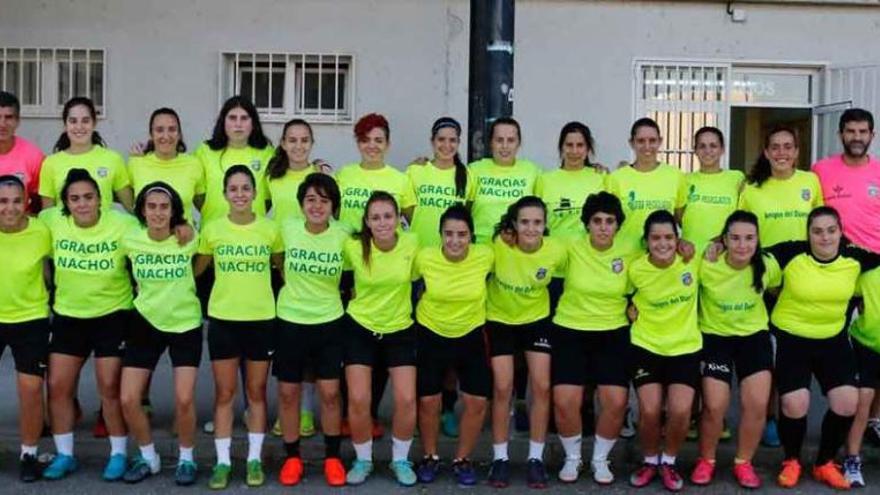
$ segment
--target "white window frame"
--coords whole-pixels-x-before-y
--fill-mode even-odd
[[[103,118],[107,112],[107,81],[108,53],[106,49],[93,47],[0,47],[0,64],[3,76],[0,80],[0,89],[12,92],[21,100],[21,117],[50,118],[57,118],[61,112],[66,101],[75,96],[86,96],[94,99],[99,118]],[[34,93],[35,99],[24,98],[21,89],[24,85],[24,76],[23,63],[35,63],[35,71],[34,84],[30,91]],[[86,89],[84,94],[74,94],[75,64],[86,63],[85,80]],[[93,98],[92,83],[92,66],[100,64],[101,87],[100,100]],[[60,95],[59,90],[61,78],[60,63],[68,62],[68,91],[66,95]],[[14,63],[19,64],[17,85],[8,84],[8,66]]]
[[[302,118],[314,123],[350,124],[354,121],[355,81],[355,58],[352,54],[334,53],[302,53],[221,51],[218,76],[219,84],[218,105],[228,98],[241,92],[241,81],[245,73],[251,76],[251,94],[243,95],[254,101],[257,93],[256,78],[257,73],[278,73],[284,71],[284,84],[281,107],[257,107],[260,118],[267,122],[283,122],[292,118]],[[329,72],[336,75],[334,82],[344,77],[344,88],[334,91],[334,101],[331,108],[323,108],[323,78],[319,76]],[[318,105],[313,108],[305,108],[306,91],[305,78],[306,74],[319,74],[317,91]],[[261,89],[268,92],[268,102],[271,106],[272,80],[269,76],[268,86]]]

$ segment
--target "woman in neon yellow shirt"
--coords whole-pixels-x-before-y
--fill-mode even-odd
[[[285,252],[282,270],[285,281],[277,299],[277,343],[273,361],[273,372],[278,379],[279,417],[286,454],[279,478],[281,483],[288,486],[298,484],[303,474],[303,464],[300,456],[301,416],[300,401],[306,369],[311,368],[315,373],[321,405],[321,421],[325,445],[324,475],[329,486],[345,485],[345,469],[339,455],[341,422],[340,381],[342,357],[343,308],[339,288],[343,265],[343,246],[349,235],[333,218],[339,213],[339,189],[331,176],[314,172],[306,176],[298,188],[299,207],[306,218],[290,218],[280,223]]]
[[[796,130],[783,126],[774,128],[766,135],[762,152],[748,174],[747,183],[740,196],[738,208],[754,213],[758,218],[762,245],[768,247],[781,242],[806,239],[806,218],[812,209],[823,204],[823,198],[817,176],[812,172],[796,169],[799,150]]]
[[[524,196],[533,195],[541,172],[540,168],[531,161],[516,157],[522,142],[520,125],[515,119],[502,117],[492,122],[489,131],[489,144],[491,155],[468,165],[475,183],[471,198],[477,242],[487,244],[491,243],[494,228],[509,206]]]
[[[268,166],[267,176],[269,195],[272,202],[273,218],[280,224],[289,219],[300,219],[304,216],[297,198],[299,186],[308,175],[322,171],[310,161],[310,156],[314,143],[314,135],[311,125],[303,119],[293,119],[286,122],[282,130],[282,137]]]
[[[582,428],[581,409],[586,383],[597,384],[601,411],[597,423],[591,466],[594,481],[605,486],[615,480],[607,459],[622,428],[628,398],[629,372],[624,356],[630,351],[629,324],[626,314],[628,286],[627,271],[633,258],[638,254],[615,242],[615,236],[625,217],[619,200],[612,194],[601,191],[587,197],[582,209],[581,218],[586,233],[568,244],[566,265],[560,274],[565,278],[564,290],[553,319],[552,379],[554,407],[557,429],[566,455],[564,464],[558,476],[562,482],[577,482],[581,465],[581,446]]]
[[[727,217],[721,231],[721,239],[726,250],[721,260],[701,262],[700,271],[700,327],[703,333],[703,350],[702,411],[700,419],[699,456],[691,476],[692,484],[708,485],[714,477],[716,448],[730,402],[731,386],[735,369],[740,391],[740,419],[733,473],[742,488],[760,488],[761,482],[751,462],[760,441],[770,395],[773,350],[768,329],[768,315],[763,298],[764,291],[780,286],[781,271],[774,258],[762,252],[759,241],[758,221],[754,214],[739,209]]]
[[[479,437],[491,391],[491,377],[487,360],[482,328],[485,323],[486,279],[492,268],[494,256],[491,249],[484,245],[473,245],[473,220],[465,205],[457,204],[447,209],[440,218],[439,229],[442,239],[442,246],[423,248],[416,257],[415,273],[424,280],[425,288],[416,309],[417,330],[419,343],[417,388],[419,399],[419,429],[425,455],[417,470],[419,481],[426,484],[434,481],[440,469],[437,445],[441,416],[441,402],[445,373],[450,368],[454,368],[459,378],[462,394],[463,410],[458,444],[452,466],[458,485],[469,486],[477,484],[477,476],[473,465],[469,459]]]
[[[245,363],[246,394],[248,401],[248,447],[246,483],[250,486],[261,486],[265,481],[261,460],[261,450],[266,428],[266,386],[275,337],[274,322],[276,313],[271,281],[271,267],[280,265],[283,248],[279,231],[274,222],[255,213],[253,203],[256,196],[257,183],[251,169],[244,165],[234,165],[225,172],[224,188],[229,210],[227,215],[207,223],[203,228],[194,270],[198,277],[210,264],[214,265],[215,278],[208,304],[209,327],[208,342],[215,384],[214,424],[217,459],[208,485],[214,490],[227,487],[231,470],[230,449],[233,418],[233,403],[236,394],[238,370],[241,360]]]
[[[548,477],[543,462],[543,451],[550,411],[550,382],[551,346],[549,322],[550,308],[548,287],[552,275],[564,265],[566,254],[563,242],[546,236],[546,208],[542,200],[534,196],[524,196],[511,205],[496,227],[494,238],[495,266],[487,290],[487,330],[494,383],[492,402],[492,429],[494,458],[489,475],[489,483],[499,488],[509,485],[510,465],[507,448],[510,408],[514,378],[514,355],[520,352],[524,353],[528,368],[531,397],[527,482],[530,487],[546,487]],[[515,240],[514,245],[509,245],[498,236],[503,232],[510,232]]]
[[[37,460],[38,441],[43,427],[43,408],[42,393],[49,342],[49,296],[43,276],[43,270],[52,251],[51,237],[48,228],[40,221],[27,215],[28,200],[25,185],[21,179],[13,175],[2,175],[0,179],[0,248],[5,260],[5,274],[0,280],[0,293],[5,294],[0,303],[0,350],[10,346],[15,363],[21,443],[20,480],[30,482],[39,479],[41,467]]]
[[[52,232],[55,291],[54,312],[49,360],[48,389],[51,423],[57,454],[43,474],[47,479],[60,479],[76,469],[77,462],[73,455],[74,399],[80,371],[87,358],[94,352],[96,379],[104,418],[110,435],[111,455],[103,473],[104,480],[120,480],[127,467],[126,445],[127,439],[119,395],[119,384],[125,336],[130,321],[132,304],[132,287],[121,242],[123,237],[137,223],[133,217],[113,209],[101,209],[101,189],[87,170],[75,168],[69,171],[61,191],[62,207],[43,210],[39,216]]]
[[[416,418],[416,344],[411,305],[412,270],[419,243],[413,234],[399,232],[399,206],[390,193],[378,191],[372,193],[367,201],[359,234],[345,242],[344,253],[346,266],[354,274],[354,296],[348,304],[344,348],[345,373],[348,389],[348,416],[356,458],[346,476],[346,481],[350,486],[364,483],[373,470],[372,454],[371,385],[375,366],[387,366],[393,388],[394,408],[392,423],[392,461],[390,466],[399,484],[406,486],[415,485],[417,478],[407,457],[412,441]]]
[[[162,354],[168,349],[174,371],[175,417],[180,449],[175,479],[178,485],[189,485],[195,482],[196,470],[193,453],[196,419],[194,400],[196,378],[202,350],[201,307],[196,295],[192,264],[198,241],[194,238],[181,247],[174,235],[174,228],[187,224],[182,199],[168,183],[158,181],[145,185],[135,200],[135,215],[141,223],[129,231],[121,242],[131,263],[132,273],[137,285],[137,296],[134,300],[135,311],[132,320],[132,328],[127,338],[120,388],[123,412],[128,427],[138,442],[140,453],[124,476],[126,482],[135,483],[159,472],[161,463],[152,441],[149,420],[140,401],[147,390],[150,378]]]
[[[74,97],[65,103],[62,113],[64,128],[53,149],[54,153],[45,159],[40,174],[39,189],[43,208],[53,207],[61,198],[60,193],[69,171],[74,168],[86,169],[99,186],[103,208],[109,207],[115,199],[130,211],[133,206],[133,192],[123,158],[116,152],[107,148],[105,142],[95,129],[97,122],[97,112],[93,102],[86,97]]]
[[[679,491],[684,483],[676,468],[676,457],[687,433],[694,395],[700,380],[700,353],[702,342],[697,317],[698,279],[699,259],[686,263],[676,252],[679,236],[674,215],[666,210],[658,210],[649,214],[643,228],[648,254],[634,260],[628,272],[629,280],[635,292],[632,298],[634,319],[631,331],[631,355],[632,379],[639,401],[639,438],[644,458],[643,465],[631,475],[630,484],[636,488],[646,486],[659,474],[665,489]],[[665,406],[665,438],[661,454],[664,402]]]

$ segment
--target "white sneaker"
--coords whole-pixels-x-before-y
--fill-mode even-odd
[[[577,481],[583,466],[583,464],[580,458],[572,459],[567,458],[558,474],[559,480],[566,483],[573,483]]]
[[[610,468],[610,463],[606,460],[601,461],[595,460],[591,460],[591,467],[593,474],[593,478],[595,482],[601,485],[613,484],[615,478],[613,473]]]

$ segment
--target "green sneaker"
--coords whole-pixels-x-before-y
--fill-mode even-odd
[[[398,483],[403,486],[414,486],[417,482],[417,478],[416,474],[412,468],[412,463],[406,460],[392,461],[389,466],[392,471],[393,472]]]
[[[359,485],[365,482],[366,480],[372,472],[373,468],[373,464],[371,461],[355,460],[352,465],[346,476],[346,483],[349,485]]]
[[[314,419],[314,413],[310,411],[301,410],[300,415],[300,437],[310,437],[315,435],[316,431]]]
[[[231,465],[227,464],[218,464],[214,466],[208,485],[211,490],[221,490],[227,488],[231,471]]]
[[[265,481],[265,476],[262,467],[261,461],[257,460],[252,460],[247,462],[246,475],[246,482],[247,486],[254,487],[262,486]]]

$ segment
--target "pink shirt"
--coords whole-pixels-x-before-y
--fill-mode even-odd
[[[812,170],[818,175],[826,205],[834,207],[841,215],[844,233],[853,243],[880,254],[880,160],[869,156],[869,162],[865,165],[855,167],[846,165],[843,160],[843,154],[824,158],[815,164]]]
[[[41,150],[34,144],[20,137],[14,136],[15,141],[11,150],[5,154],[0,154],[0,175],[14,175],[20,178],[25,184],[29,197],[35,197],[38,193],[38,185],[41,166],[44,156]]]

